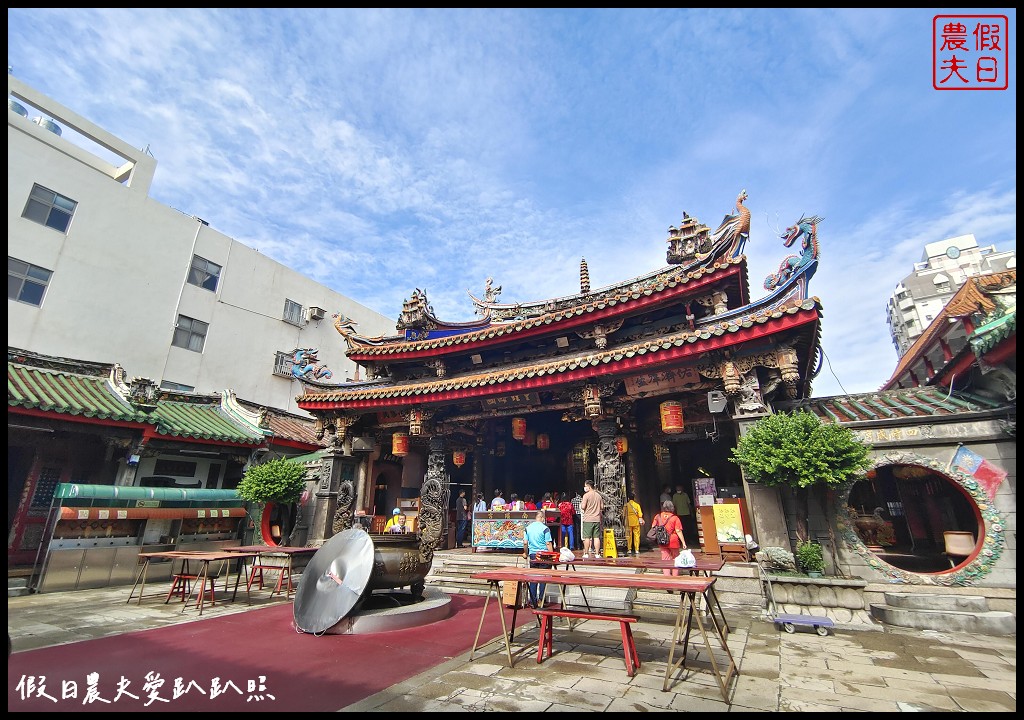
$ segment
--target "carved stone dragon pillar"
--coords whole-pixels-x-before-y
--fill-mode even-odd
[[[448,495],[450,491],[449,480],[445,467],[444,448],[444,441],[442,437],[435,436],[430,439],[430,450],[427,462],[427,471],[421,488],[418,535],[420,562],[430,563],[437,547],[444,529],[444,521],[447,510]]]
[[[603,527],[614,531],[617,544],[624,544],[625,540],[624,508],[625,504],[625,467],[617,450],[615,440],[618,428],[614,419],[595,421],[594,426],[598,434],[597,460],[595,470],[595,478],[596,488],[602,496],[604,502]]]

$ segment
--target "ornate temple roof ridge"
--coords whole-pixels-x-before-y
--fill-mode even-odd
[[[492,322],[511,322],[524,320],[579,306],[587,306],[622,295],[622,293],[645,289],[674,280],[679,281],[693,273],[719,267],[719,260],[724,253],[725,246],[717,247],[718,252],[696,260],[684,266],[670,265],[651,272],[586,292],[542,300],[518,303],[488,303],[470,295],[474,305],[482,311],[487,311]],[[740,261],[740,257],[726,259],[734,264]]]
[[[430,349],[456,344],[469,344],[480,340],[509,334],[592,312],[674,288],[735,266],[744,266],[745,256],[734,258],[724,258],[707,265],[689,269],[671,266],[660,271],[612,287],[618,292],[597,291],[586,296],[572,296],[572,298],[584,298],[587,302],[552,308],[547,312],[534,316],[502,322],[492,322],[486,326],[470,332],[411,342],[404,339],[364,346],[350,341],[348,355],[353,356],[375,356]]]
[[[950,393],[935,387],[901,388],[853,394],[811,398],[797,401],[784,401],[777,404],[780,410],[806,410],[814,413],[824,420],[844,424],[880,422],[888,425],[894,420],[909,418],[919,420],[975,412],[982,413],[1000,409],[999,403],[984,397],[962,392]]]
[[[705,324],[696,328],[621,345],[601,351],[591,351],[496,369],[438,379],[380,383],[375,387],[334,386],[329,393],[308,393],[297,398],[300,407],[325,402],[368,401],[407,397],[422,397],[424,402],[430,402],[430,394],[493,386],[495,395],[506,391],[501,386],[517,381],[558,375],[585,368],[601,366],[649,354],[653,354],[742,331],[804,311],[820,311],[820,301],[815,297],[764,307],[750,315]]]

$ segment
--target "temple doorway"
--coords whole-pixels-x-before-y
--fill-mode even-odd
[[[847,509],[852,518],[856,534],[869,551],[896,568],[917,573],[945,573],[967,562],[975,553],[979,540],[980,512],[974,501],[958,484],[942,473],[931,468],[912,464],[881,465],[868,472],[866,479],[855,483],[850,490]]]

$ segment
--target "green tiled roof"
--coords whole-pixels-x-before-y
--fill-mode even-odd
[[[975,329],[970,341],[975,352],[979,357],[991,350],[998,344],[1015,333],[1016,325],[1016,314],[1015,307],[1003,315]]]
[[[260,433],[247,431],[232,422],[218,405],[162,400],[150,414],[150,422],[156,425],[157,433],[164,435],[257,445],[263,442],[264,436]]]
[[[965,393],[949,393],[933,387],[908,388],[853,395],[838,396],[782,402],[777,405],[784,410],[809,410],[823,419],[842,424],[873,421],[889,421],[909,417],[926,418],[982,411],[998,407],[997,403],[982,397]]]
[[[115,392],[108,378],[35,368],[8,362],[8,407],[18,407],[92,418],[142,423],[146,422],[146,415],[135,408]]]

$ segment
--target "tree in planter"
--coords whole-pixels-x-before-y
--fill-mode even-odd
[[[300,498],[305,486],[305,466],[282,457],[248,468],[237,488],[238,495],[246,501],[258,504],[274,503],[285,508],[283,524],[290,523],[291,508]],[[282,527],[282,538],[287,537],[290,528]]]
[[[749,479],[770,486],[780,486],[796,517],[796,534],[800,542],[809,539],[808,530],[809,490],[816,486],[835,488],[870,468],[869,448],[848,429],[835,423],[825,423],[808,410],[792,413],[777,413],[760,418],[739,440],[730,460],[739,465]]]

